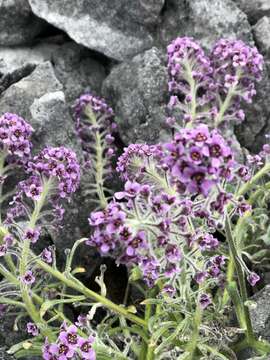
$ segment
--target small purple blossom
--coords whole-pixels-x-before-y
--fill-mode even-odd
[[[210,296],[207,294],[201,294],[199,300],[200,307],[204,310],[205,309],[212,303]]]
[[[28,323],[27,324],[27,332],[35,337],[36,336],[38,336],[39,332],[38,328],[37,327],[34,323],[30,322]]]
[[[38,240],[40,236],[40,230],[39,228],[31,229],[30,228],[25,230],[24,237],[22,237],[26,240],[28,240],[32,243],[36,243]]]
[[[49,264],[51,264],[53,260],[52,255],[52,251],[49,249],[45,248],[40,255],[41,259],[45,262]]]
[[[257,283],[258,282],[260,281],[260,276],[254,272],[252,272],[248,275],[247,279],[251,286],[255,286]]]
[[[21,281],[26,285],[32,285],[35,281],[35,277],[32,272],[33,271],[28,270],[21,278]]]
[[[7,253],[8,248],[6,244],[2,244],[1,246],[0,244],[0,257],[2,257],[6,255]]]
[[[89,336],[87,339],[80,337],[78,343],[79,348],[81,353],[82,359],[87,360],[94,360],[96,359],[96,355],[94,350],[93,350],[92,346],[95,340],[96,339],[92,336]]]

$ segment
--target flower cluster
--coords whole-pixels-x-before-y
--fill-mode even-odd
[[[172,41],[172,43],[167,47],[168,61],[168,71],[170,79],[169,84],[169,92],[173,94],[183,94],[186,104],[191,103],[190,84],[195,79],[198,87],[197,90],[201,87],[205,89],[211,84],[211,75],[213,70],[210,61],[199,44],[189,37],[180,38],[180,37]]]
[[[158,163],[163,156],[163,151],[162,146],[158,145],[136,144],[132,144],[125,148],[124,149],[123,154],[118,158],[117,167],[116,169],[120,176],[122,180],[129,181],[137,180],[142,177],[145,173],[146,167],[148,166],[150,159],[156,161],[158,167]]]
[[[173,176],[184,185],[187,191],[193,194],[201,193],[206,197],[214,185],[219,183],[223,179],[232,180],[232,172],[234,165],[233,155],[231,150],[217,130],[210,131],[206,125],[201,124],[196,127],[191,129],[185,129],[175,135],[173,141],[165,145],[169,155],[165,156],[165,162],[169,167]]]
[[[211,234],[207,233],[203,230],[193,234],[189,229],[188,217],[192,216],[194,220],[198,219],[202,223],[208,223],[212,225],[214,221],[208,213],[203,211],[199,203],[181,199],[177,194],[170,195],[164,191],[157,193],[152,186],[146,184],[142,185],[136,182],[127,181],[124,191],[115,193],[115,199],[102,211],[92,212],[89,219],[89,223],[95,230],[87,242],[87,244],[98,249],[102,256],[111,256],[119,263],[125,264],[129,267],[137,266],[141,269],[142,275],[148,286],[152,287],[158,278],[162,277],[168,281],[181,271],[181,262],[183,258],[183,251],[199,248],[200,254],[216,250],[219,245],[218,240]],[[201,259],[202,269],[191,270],[194,277],[199,272],[205,272],[204,279],[211,276],[217,278],[220,273],[216,264],[210,264]],[[214,267],[217,271],[211,271]]]
[[[97,134],[98,133],[102,134],[101,138],[103,147],[103,155],[111,158],[115,152],[115,148],[114,144],[115,139],[113,135],[117,127],[116,123],[114,121],[114,115],[113,111],[106,103],[104,99],[90,94],[84,94],[77,100],[74,106],[75,119],[76,123],[76,129],[78,136],[81,141],[82,147],[85,155],[85,159],[91,166],[91,156],[95,150],[95,145]]]
[[[62,329],[56,343],[51,344],[46,341],[43,347],[43,360],[64,360],[73,359],[92,360],[96,360],[96,355],[93,346],[95,339],[92,335],[87,338],[80,337],[78,333],[78,329],[74,324],[68,327],[63,323]]]
[[[10,155],[15,155],[21,159],[29,157],[32,145],[30,139],[33,129],[24,119],[15,114],[10,113],[6,113],[0,117],[0,149],[6,153]]]
[[[63,219],[64,210],[59,202],[63,199],[69,199],[72,194],[76,191],[79,185],[80,177],[80,167],[75,154],[73,151],[64,147],[47,147],[36,156],[32,160],[28,162],[27,171],[30,175],[28,179],[21,181],[18,185],[18,190],[11,203],[12,207],[7,211],[6,223],[11,223],[17,218],[27,215],[27,213],[24,199],[36,202],[40,200],[43,194],[46,192],[46,203],[50,203],[52,207],[51,214],[58,223]],[[39,229],[28,229],[28,236],[30,236],[29,231],[32,231],[32,242],[35,242],[39,236]]]
[[[168,47],[168,64],[170,101],[168,105],[169,109],[180,109],[183,114],[184,123],[192,121],[207,121],[211,126],[211,122],[217,127],[224,121],[233,120],[237,122],[243,121],[245,117],[244,111],[240,108],[241,100],[250,103],[253,97],[256,93],[255,86],[255,82],[261,79],[263,67],[263,58],[255,47],[251,47],[238,40],[221,39],[214,45],[208,57],[199,45],[195,42],[193,38],[184,37],[175,39]],[[174,127],[176,126],[176,119],[173,115],[167,118],[167,125]]]
[[[28,172],[32,174],[37,174],[42,177],[56,179],[58,186],[58,195],[62,198],[69,198],[71,194],[75,192],[79,186],[80,176],[80,167],[77,160],[76,155],[73,151],[62,146],[54,148],[52,147],[47,147],[42,150],[38,155],[33,158],[33,161],[29,162],[28,167]]]
[[[240,40],[235,40],[221,39],[215,44],[211,53],[211,60],[214,70],[215,68],[214,75],[217,86],[220,91],[227,94],[231,87],[237,88],[236,95],[242,97],[247,102],[251,102],[252,97],[256,94],[254,81],[260,80],[261,78],[263,67],[263,57],[255,47],[250,47]]]

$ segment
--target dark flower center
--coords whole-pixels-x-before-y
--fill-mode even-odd
[[[60,344],[59,347],[59,354],[67,354],[68,350],[69,350],[68,346],[67,346],[64,344]]]
[[[77,342],[77,334],[75,334],[69,333],[67,337],[69,343],[72,344],[76,344]]]
[[[197,161],[201,159],[201,156],[199,152],[194,151],[194,152],[191,153],[191,156],[192,160]]]
[[[222,156],[221,155],[221,148],[218,144],[214,144],[216,145],[211,146],[210,151],[211,156],[216,157]]]
[[[193,180],[199,185],[201,185],[205,177],[206,176],[202,173],[197,173],[192,176],[192,180]]]
[[[81,349],[82,351],[87,352],[92,348],[91,344],[88,342],[86,342],[82,344]]]

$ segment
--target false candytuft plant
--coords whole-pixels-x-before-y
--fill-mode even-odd
[[[39,255],[35,253],[32,245],[39,241],[43,229],[49,226],[58,227],[64,216],[63,202],[68,201],[79,185],[81,170],[74,152],[64,147],[48,147],[32,157],[30,137],[33,129],[26,121],[14,114],[4,114],[0,119],[0,199],[1,209],[0,258],[0,313],[4,316],[10,312],[16,313],[15,328],[25,319],[27,339],[13,346],[8,352],[19,358],[36,354],[46,360],[87,359],[151,360],[236,359],[239,351],[247,346],[263,356],[270,354],[270,344],[255,335],[251,324],[249,292],[261,279],[259,273],[269,255],[269,220],[267,213],[270,191],[270,147],[267,143],[258,155],[248,155],[242,163],[236,160],[233,139],[226,134],[233,124],[244,121],[243,103],[251,101],[256,92],[255,84],[262,77],[263,59],[256,49],[236,40],[219,40],[208,56],[193,38],[176,38],[168,47],[169,101],[167,123],[171,129],[172,137],[168,142],[154,145],[142,144],[129,144],[118,159],[115,170],[123,184],[123,191],[113,193],[107,183],[113,170],[111,160],[116,150],[114,143],[117,128],[112,110],[104,100],[91,94],[82,95],[74,105],[75,127],[85,155],[82,168],[90,174],[91,181],[89,195],[97,207],[89,216],[91,231],[89,237],[75,241],[73,247],[65,251],[66,261],[64,268],[60,268],[54,247],[45,248]],[[101,256],[112,257],[117,264],[124,264],[129,271],[129,279],[122,305],[112,302],[108,297],[104,275],[106,268],[102,265],[96,281],[100,291],[94,291],[82,283],[77,275],[85,270],[72,264],[77,250],[82,243],[98,249]],[[18,166],[25,172],[25,179],[19,182],[15,190],[9,189],[8,178]],[[63,308],[67,303],[82,312],[77,319],[70,318]],[[97,325],[95,317],[99,308],[103,308],[102,318]],[[230,315],[234,311],[237,321]]]

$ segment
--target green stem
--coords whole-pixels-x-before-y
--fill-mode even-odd
[[[53,334],[47,326],[45,321],[41,318],[39,313],[31,299],[29,287],[21,281],[20,286],[21,290],[21,294],[23,301],[26,306],[27,311],[29,315],[36,324],[43,324],[41,330],[44,335],[49,338],[47,339],[53,340]],[[35,202],[34,210],[28,224],[28,228],[34,228],[39,217],[41,211],[46,201],[47,196],[49,192],[52,180],[49,179],[44,181],[43,185],[43,189],[39,200]],[[22,278],[27,270],[27,266],[30,248],[30,240],[25,239],[23,243],[22,255],[20,261],[19,268],[20,278]]]
[[[76,279],[76,281],[72,280],[72,278],[65,276],[65,274],[60,272],[56,269],[53,268],[39,259],[35,260],[39,266],[45,271],[49,273],[56,278],[69,287],[81,293],[87,297],[95,301],[101,303],[105,307],[123,316],[133,322],[143,327],[147,325],[144,319],[142,319],[131,313],[123,307],[114,303],[108,299],[100,295],[89,289]]]
[[[247,291],[246,286],[244,274],[242,267],[238,259],[238,255],[237,250],[231,229],[230,219],[229,219],[228,215],[226,216],[225,225],[226,237],[228,241],[234,264],[237,273],[239,284],[240,291],[243,310],[243,314],[245,319],[246,329],[246,334],[247,340],[250,344],[254,341],[255,337],[253,331],[248,307],[244,304],[248,299]]]
[[[270,163],[266,163],[248,182],[242,185],[237,193],[237,196],[241,196],[246,194],[262,177],[268,173],[270,173]]]
[[[197,304],[193,322],[193,331],[191,340],[187,347],[186,351],[188,351],[190,360],[196,359],[195,358],[195,353],[197,348],[197,344],[199,336],[199,332],[202,319],[202,310],[200,306],[199,301]]]
[[[94,132],[95,141],[96,159],[95,179],[97,194],[99,199],[101,208],[106,208],[106,207],[108,203],[107,199],[105,195],[104,186],[104,160],[103,156],[104,148],[102,144],[102,139],[100,134],[98,130]],[[95,129],[98,125],[96,117],[91,108],[87,107],[85,112]]]

